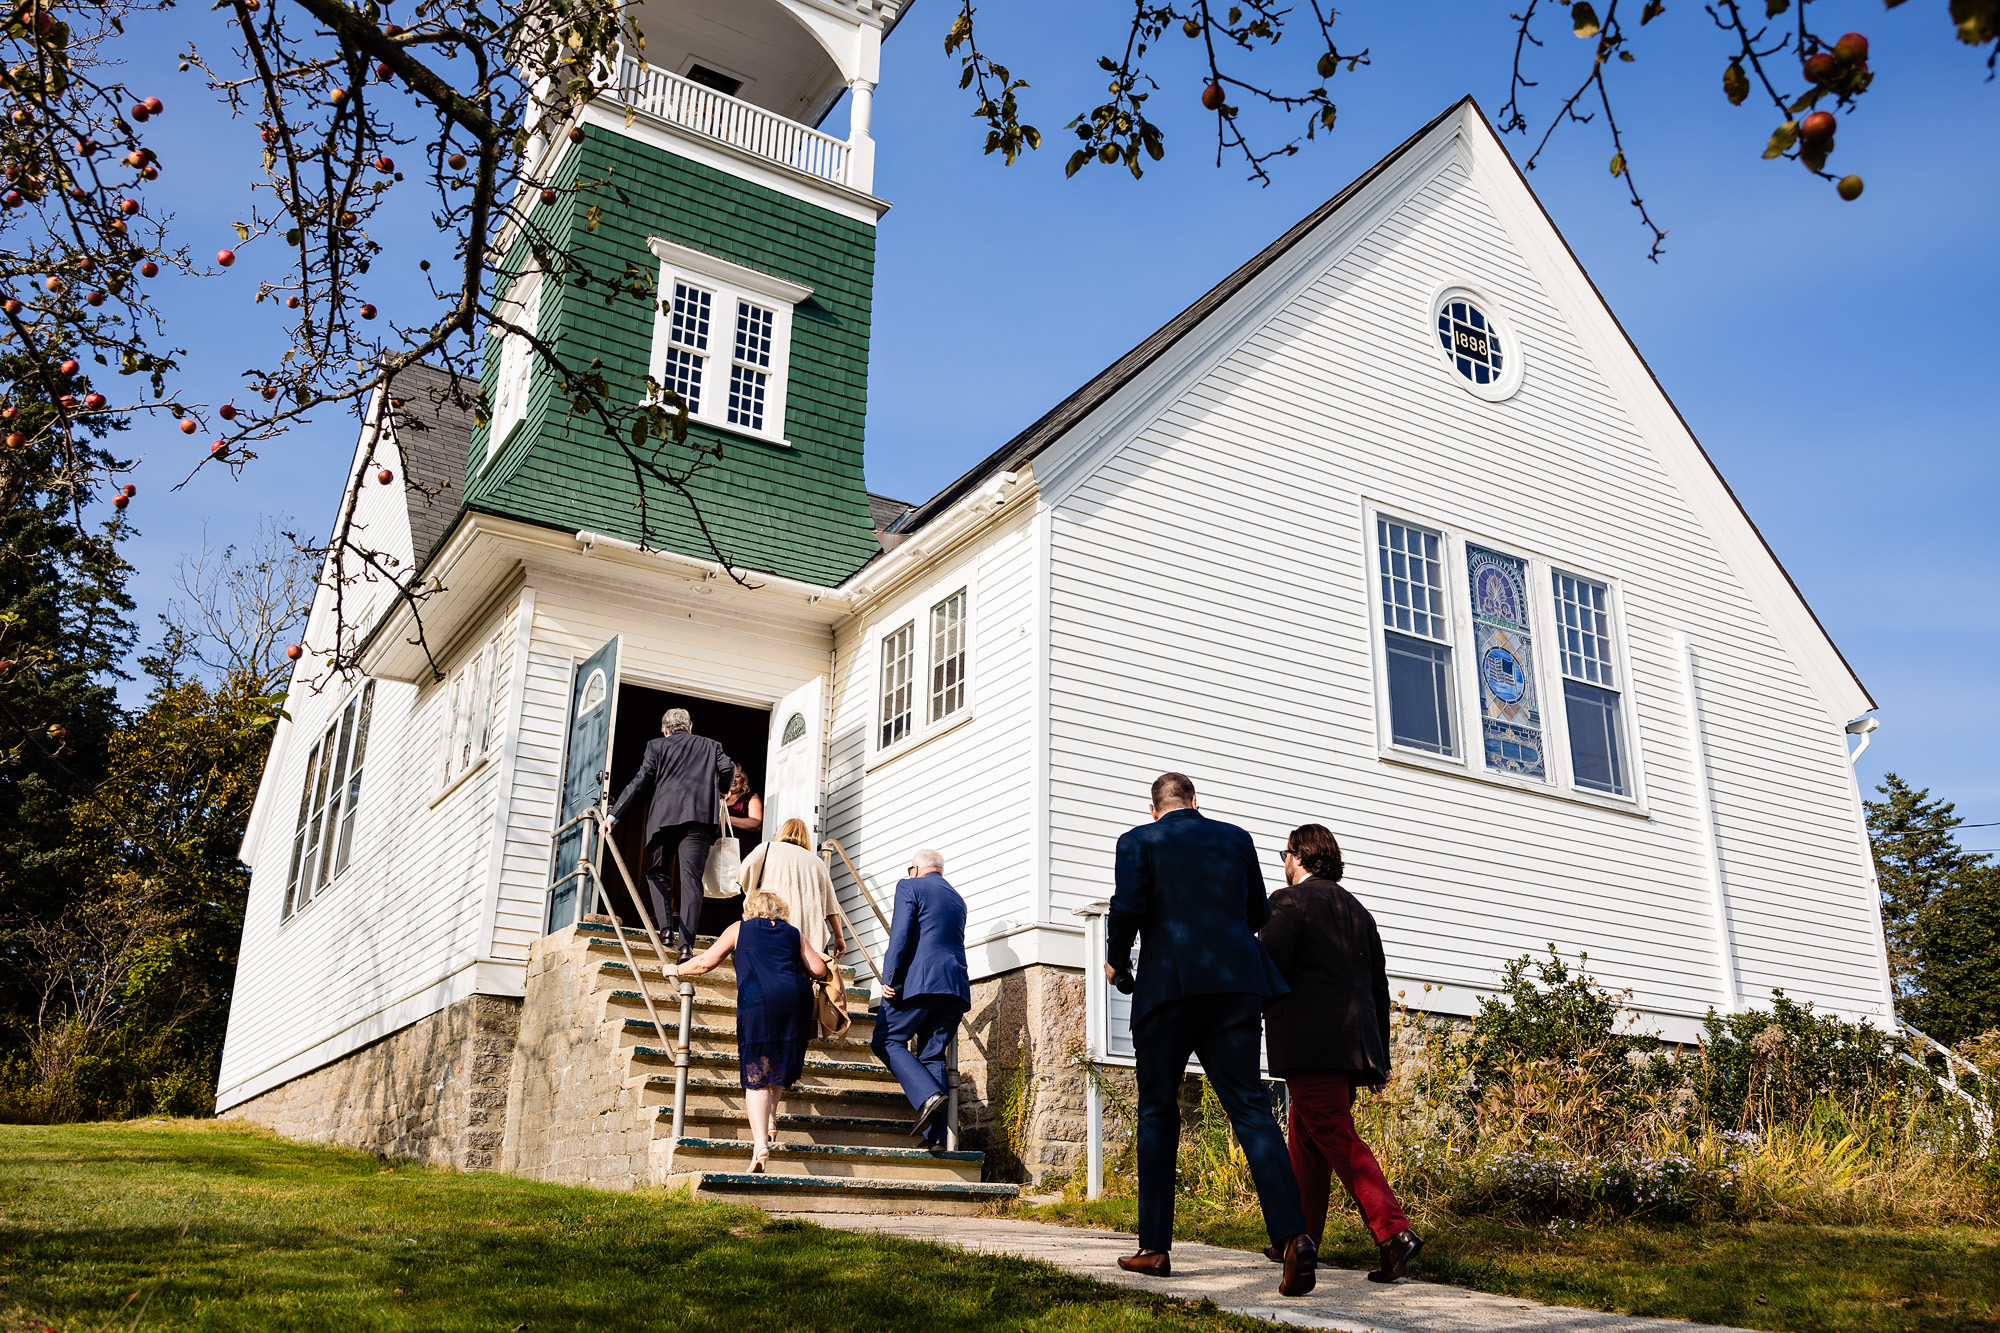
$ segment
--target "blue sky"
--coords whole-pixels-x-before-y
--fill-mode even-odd
[[[1723,101],[1721,41],[1699,4],[1681,0],[1644,31],[1637,62],[1616,71],[1628,154],[1656,218],[1670,231],[1663,262],[1648,263],[1646,237],[1606,166],[1611,150],[1599,126],[1568,126],[1529,181],[1739,497],[1881,707],[1882,727],[1860,768],[1870,785],[1890,768],[1956,802],[1968,820],[2000,820],[2000,599],[1991,567],[2000,491],[1992,327],[2000,286],[1990,252],[2000,208],[2000,172],[1983,144],[2000,96],[1980,53],[1952,41],[1940,0],[1885,11],[1871,0],[1819,0],[1816,26],[1867,32],[1877,79],[1862,111],[1842,122],[1834,165],[1867,178],[1864,198],[1845,205],[1795,165],[1760,160],[1772,113]],[[1066,121],[1103,92],[1094,57],[1120,45],[1119,5],[1010,0],[985,6],[983,42],[1031,83],[1026,108],[1049,145],[1012,169],[978,152],[982,134],[941,45],[949,6],[920,0],[888,45],[876,105],[877,193],[895,203],[881,227],[868,449],[871,488],[921,500],[1022,428],[1465,92],[1493,115],[1505,100],[1511,39],[1506,0],[1351,4],[1336,24],[1343,49],[1369,48],[1373,65],[1335,80],[1341,115],[1335,133],[1275,168],[1273,186],[1260,189],[1232,162],[1218,168],[1190,68],[1153,102],[1170,151],[1140,182],[1100,168],[1065,181]],[[170,495],[203,442],[142,424],[124,446],[139,457],[135,589],[150,636],[180,552],[246,537],[265,513],[324,530],[354,441],[353,420],[329,415],[269,448],[239,481],[215,472]],[[170,102],[152,142],[168,167],[153,198],[177,214],[176,235],[199,254],[229,243],[255,166],[254,130],[221,114],[173,61],[188,32],[212,32],[210,16],[183,8],[146,24],[127,76]],[[253,252],[226,277],[166,288],[173,340],[187,347],[187,398],[220,402],[270,342],[269,313],[248,302],[259,262]],[[1550,26],[1529,113],[1545,122],[1567,80],[1583,76],[1588,47]],[[399,259],[436,239],[414,218],[377,234]],[[1999,828],[1967,832],[1966,846],[2000,848]]]

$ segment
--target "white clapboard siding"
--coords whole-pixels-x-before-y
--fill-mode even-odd
[[[1544,283],[1476,188],[1462,152],[1447,157],[1325,271],[1268,296],[1247,334],[1159,394],[1109,454],[1055,453],[1035,465],[1050,498],[1051,921],[1108,892],[1114,843],[1155,774],[1173,767],[1195,776],[1206,812],[1249,827],[1279,884],[1278,850],[1292,824],[1324,821],[1343,839],[1350,886],[1377,914],[1395,976],[1444,984],[1461,1009],[1512,955],[1588,951],[1591,969],[1681,1034],[1724,993],[1677,635],[1697,649],[1706,757],[1731,913],[1734,969],[1745,1003],[1767,1002],[1772,987],[1840,1014],[1883,1017],[1879,952],[1837,723],[1785,647]],[[1646,801],[1644,816],[1379,759],[1368,597],[1375,595],[1364,501],[1416,521],[1619,580]],[[1527,355],[1524,386],[1508,403],[1488,404],[1459,389],[1439,364],[1426,318],[1433,292],[1452,282],[1478,287],[1506,312]]]
[[[833,636],[823,626],[760,615],[726,588],[701,597],[676,584],[677,597],[658,587],[624,586],[580,555],[558,568],[532,571],[534,621],[497,908],[493,957],[525,964],[530,945],[544,930],[552,835],[557,821],[572,664],[621,635],[620,681],[768,708],[796,687],[829,670]]]
[[[281,918],[298,807],[310,748],[360,684],[355,680],[316,692],[302,671],[287,700],[294,720],[264,777],[259,800],[271,802],[257,832],[244,935],[220,1081],[219,1104],[225,1108],[384,1035],[474,988],[465,972],[487,954],[482,920],[500,744],[509,722],[506,690],[495,687],[489,754],[446,792],[441,781],[446,684],[414,686],[378,679],[358,801],[353,855],[346,869],[288,921]],[[448,677],[501,633],[496,682],[508,680],[513,650],[511,617],[498,605],[439,657]]]
[[[983,533],[963,551],[932,563],[918,581],[839,628],[829,747],[827,832],[847,847],[885,914],[891,913],[894,887],[916,849],[934,846],[946,859],[946,877],[967,900],[969,946],[1036,921],[1035,790],[1036,595],[1035,524],[1025,505],[1020,513]],[[918,716],[926,706],[924,618],[932,601],[964,585],[971,590],[971,719],[882,762],[873,743],[879,702],[878,640],[914,608],[918,624]],[[836,858],[835,879],[844,909],[879,961],[886,935]]]

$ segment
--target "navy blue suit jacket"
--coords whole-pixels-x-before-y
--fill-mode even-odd
[[[890,938],[883,964],[885,983],[895,989],[897,1004],[925,997],[954,997],[969,1009],[971,998],[965,948],[966,905],[961,895],[938,872],[900,880],[896,889]]]
[[[1134,1026],[1159,1005],[1191,995],[1250,993],[1269,1002],[1287,994],[1290,988],[1255,936],[1269,914],[1254,842],[1243,828],[1203,817],[1196,809],[1180,809],[1123,834],[1116,847],[1115,893],[1109,904],[1107,960],[1117,969],[1129,965],[1135,936],[1142,946],[1133,995],[1132,1022]]]

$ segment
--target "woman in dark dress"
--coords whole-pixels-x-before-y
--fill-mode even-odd
[[[734,953],[738,987],[737,1030],[740,1071],[753,1143],[751,1174],[764,1172],[779,1104],[785,1090],[801,1076],[807,1046],[815,1032],[811,980],[828,976],[826,959],[786,920],[787,906],[774,893],[756,892],[748,895],[742,920],[729,926],[704,954],[669,971],[675,978],[705,974]]]

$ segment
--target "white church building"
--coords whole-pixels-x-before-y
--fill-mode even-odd
[[[867,107],[896,0],[648,0],[648,50],[548,153],[563,181],[616,164],[630,198],[586,238],[603,255],[658,267],[663,309],[646,320],[523,273],[513,294],[547,336],[682,387],[699,433],[728,447],[697,490],[741,581],[717,564],[663,497],[642,516],[616,445],[591,438],[520,350],[496,344],[486,374],[496,418],[477,430],[415,371],[369,413],[360,443],[398,482],[365,489],[355,521],[434,591],[417,616],[381,582],[344,590],[366,676],[295,679],[241,853],[253,872],[217,1108],[295,1133],[477,1167],[537,1170],[520,1154],[535,969],[578,930],[569,817],[630,777],[665,705],[686,705],[766,793],[767,829],[795,814],[844,847],[880,903],[916,846],[939,847],[970,909],[968,947],[979,998],[964,1038],[971,1121],[1003,1070],[1031,1058],[1050,1103],[1033,1172],[1074,1163],[1063,1045],[1081,1029],[1085,907],[1110,895],[1113,846],[1163,769],[1192,775],[1205,812],[1250,829],[1275,883],[1291,826],[1325,822],[1347,851],[1347,883],[1380,922],[1394,987],[1445,1013],[1469,1013],[1506,960],[1553,946],[1621,989],[1663,1036],[1691,1040],[1705,1014],[1767,1004],[1773,989],[1843,1018],[1892,1023],[1890,985],[1849,735],[1875,707],[1469,98],[1459,102],[943,492],[910,506],[866,494],[860,458],[877,201]],[[835,883],[871,957],[883,942],[865,894],[836,858]],[[854,99],[849,140],[811,128],[844,90]],[[335,592],[322,587],[305,643],[325,648]]]

